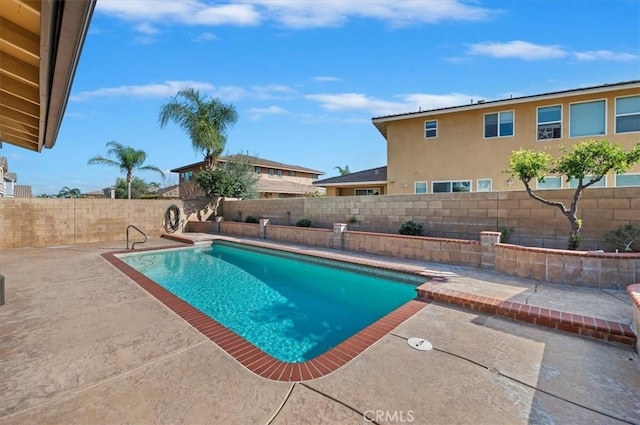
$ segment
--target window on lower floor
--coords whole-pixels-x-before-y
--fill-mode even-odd
[[[615,186],[621,187],[630,186],[640,186],[640,174],[620,174],[615,176]]]
[[[505,111],[497,113],[487,114],[484,117],[484,138],[503,137],[514,136],[514,111]]]
[[[558,176],[546,176],[542,179],[537,181],[537,189],[562,189],[562,177]]]
[[[466,181],[448,181],[432,182],[432,193],[441,193],[464,192],[471,192],[471,181]]]
[[[414,193],[419,194],[426,194],[427,192],[427,182],[425,181],[418,181],[420,182],[415,182],[414,189]]]
[[[477,191],[480,192],[491,192],[492,190],[492,179],[478,179],[477,182]]]
[[[602,176],[604,177],[598,181],[590,186],[588,187],[606,187],[606,176]],[[572,178],[568,183],[569,188],[577,188],[578,186],[578,179],[576,178]],[[585,184],[589,182],[593,176],[585,176],[583,180],[583,184]]]
[[[616,98],[616,104],[615,108],[616,120],[615,124],[616,128],[615,133],[637,132],[640,131],[640,96],[630,96],[626,97]]]
[[[437,137],[437,120],[434,120],[430,121],[425,121],[425,138],[433,138]]]
[[[599,135],[605,134],[606,130],[606,100],[595,101],[571,104],[570,107],[570,119],[569,123],[570,129],[570,137],[577,137]]]
[[[378,188],[369,188],[365,189],[355,189],[355,195],[357,196],[370,195],[380,195],[380,189]]]
[[[562,105],[554,105],[556,106],[540,107],[537,110],[537,140],[557,139],[562,137]]]

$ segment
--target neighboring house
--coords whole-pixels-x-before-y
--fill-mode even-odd
[[[382,195],[387,194],[387,167],[385,166],[334,177],[316,181],[313,184],[317,186],[326,188],[326,196],[349,196],[372,195]]]
[[[258,190],[261,198],[303,197],[325,192],[321,189],[316,187],[312,183],[324,172],[295,165],[291,165],[247,155],[230,155],[219,158],[218,163],[241,161],[249,162],[258,176]],[[179,174],[180,198],[187,199],[196,196],[200,193],[194,182],[194,176],[203,168],[204,162],[200,162],[170,170]]]
[[[8,162],[6,157],[0,157],[0,197],[26,197],[24,196],[16,196],[16,189],[20,185],[16,185],[17,181],[17,174],[9,171]],[[22,195],[25,193],[24,189],[20,189],[18,195]],[[29,194],[30,192],[30,186],[26,186],[29,188]]]
[[[29,185],[15,185],[14,188],[14,197],[17,198],[31,198],[32,196],[32,187]]]
[[[508,159],[512,152],[521,148],[537,150],[549,148],[551,154],[557,154],[559,147],[572,145],[585,139],[608,139],[629,149],[640,140],[640,80],[486,102],[479,100],[468,105],[373,118],[373,123],[387,141],[387,194],[503,191],[501,190],[523,190],[523,185],[503,172],[509,165]],[[640,166],[636,165],[628,173],[621,175],[609,175],[596,185],[608,187],[623,186],[640,186]],[[549,176],[542,182],[533,182],[533,189],[554,189],[575,187],[577,182],[565,182],[558,176]]]

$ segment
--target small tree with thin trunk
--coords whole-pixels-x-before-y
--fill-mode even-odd
[[[571,150],[560,147],[561,156],[557,158],[552,157],[547,150],[539,152],[522,149],[513,152],[509,159],[511,167],[505,171],[518,178],[523,182],[529,196],[546,205],[558,208],[570,223],[570,229],[568,243],[568,250],[576,250],[582,241],[581,231],[582,221],[577,217],[578,205],[582,193],[585,189],[600,181],[608,172],[623,173],[640,160],[640,143],[638,143],[628,152],[620,145],[604,140],[587,140],[574,145]],[[558,175],[565,177],[568,182],[574,180],[578,183],[568,208],[561,202],[548,200],[533,192],[531,182],[535,179],[543,182],[545,176]]]

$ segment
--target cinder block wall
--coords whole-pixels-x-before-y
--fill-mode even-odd
[[[173,200],[131,200],[109,199],[65,199],[33,198],[28,199],[10,198],[0,198],[0,248],[38,247],[107,241],[120,241],[126,239],[126,227],[132,224],[144,231],[149,237],[157,237],[164,233],[163,220],[166,209],[177,201]],[[182,208],[181,202],[176,203]]]
[[[226,221],[244,219],[247,215],[270,218],[272,224],[293,224],[302,218],[310,219],[314,227],[331,228],[333,222],[345,222],[354,217],[358,222],[348,225],[351,230],[397,233],[403,221],[412,220],[423,223],[426,236],[477,240],[479,232],[487,230],[496,231],[503,227],[514,227],[514,232],[509,242],[529,246],[556,248],[565,248],[570,224],[558,208],[547,206],[530,198],[524,190],[506,192],[367,196],[224,201],[223,213]],[[583,249],[611,249],[604,241],[604,233],[625,224],[640,224],[640,187],[628,188],[590,188],[584,191],[579,206],[578,217],[583,220]],[[543,190],[536,192],[548,199],[563,202],[568,206],[574,190]]]

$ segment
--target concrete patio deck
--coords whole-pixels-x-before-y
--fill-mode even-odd
[[[0,424],[166,424],[328,424],[399,423],[435,424],[640,423],[640,358],[630,347],[605,343],[438,303],[431,303],[360,355],[328,376],[300,383],[275,382],[256,376],[115,268],[99,254],[123,249],[124,241],[49,248],[4,249],[0,261],[6,280],[6,305],[0,307]],[[588,292],[554,286],[545,291],[546,286],[485,271],[430,264],[429,268],[458,275],[455,284],[468,290],[495,281],[496,295],[505,291],[509,297],[537,298],[540,304],[569,303],[580,314],[599,314],[609,320],[630,319],[629,301],[623,292]],[[409,347],[406,340],[414,336],[428,339],[435,348],[422,353]],[[180,244],[156,238],[146,245],[163,246]],[[417,262],[392,261],[413,268]]]

